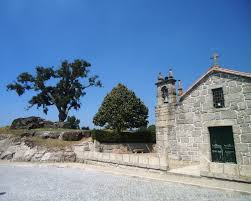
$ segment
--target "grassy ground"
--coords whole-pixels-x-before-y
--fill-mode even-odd
[[[24,133],[28,131],[28,130],[23,129],[19,129],[15,130],[16,129],[10,129],[9,126],[5,126],[7,127],[0,127],[0,135],[2,134],[6,134],[15,136],[19,136]]]
[[[62,148],[85,141],[89,141],[92,139],[90,138],[83,138],[82,140],[78,141],[65,141],[57,139],[53,139],[49,138],[47,139],[43,139],[39,137],[33,136],[35,137],[27,137],[27,138],[33,145],[38,146],[50,148]],[[23,136],[24,134],[25,133],[33,131],[69,131],[73,129],[58,129],[44,128],[28,130],[26,129],[11,129],[7,126],[5,127],[0,127],[0,135],[9,135],[9,137],[14,138],[19,138]],[[75,128],[74,131],[76,131]]]
[[[90,138],[79,140],[81,141],[65,141],[57,139],[44,139],[37,137],[34,137],[30,138],[30,139],[34,145],[43,147],[52,148],[62,148],[76,144],[80,143],[81,142],[91,140]]]
[[[4,134],[17,135],[15,136],[21,135],[26,132],[37,131],[70,131],[75,130],[73,131],[78,131],[77,129],[66,129],[60,128],[56,129],[52,128],[42,128],[27,130],[29,129],[10,129],[9,125],[4,127],[0,127],[0,134]],[[83,131],[84,130],[79,130],[79,131]]]

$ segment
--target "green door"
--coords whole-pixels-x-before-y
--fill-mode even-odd
[[[236,163],[236,158],[234,141],[233,136],[232,126],[223,126],[219,127],[209,127],[210,138],[211,148],[212,162],[223,162],[223,163],[227,162],[232,163]]]

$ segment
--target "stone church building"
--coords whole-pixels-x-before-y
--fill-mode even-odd
[[[251,73],[245,73],[223,68],[216,63],[184,93],[180,81],[178,81],[178,86],[176,90],[176,82],[172,70],[170,70],[168,76],[164,77],[160,74],[156,83],[157,89],[156,122],[156,145],[158,153],[165,156],[168,162],[168,166],[171,168],[195,164],[199,164],[200,168],[200,175],[204,176],[245,181],[251,181]]]

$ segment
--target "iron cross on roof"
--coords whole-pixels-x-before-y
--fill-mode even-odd
[[[210,59],[214,60],[213,61],[214,66],[218,66],[218,61],[219,55],[216,53],[214,53]]]

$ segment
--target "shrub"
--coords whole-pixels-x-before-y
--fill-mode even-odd
[[[153,133],[157,132],[156,131],[156,126],[154,125],[150,125],[149,127],[148,125],[148,129],[147,127],[148,131],[149,131]]]
[[[69,123],[69,127],[72,129],[79,129],[79,126],[80,120],[75,117],[76,116],[68,116],[67,121]]]
[[[90,130],[89,126],[84,126],[80,129],[83,130]]]
[[[96,140],[102,143],[154,143],[156,142],[155,133],[154,134],[146,129],[147,130],[138,130],[134,132],[122,132],[120,133],[112,131],[104,130],[92,130],[91,134],[94,141],[95,140]]]

